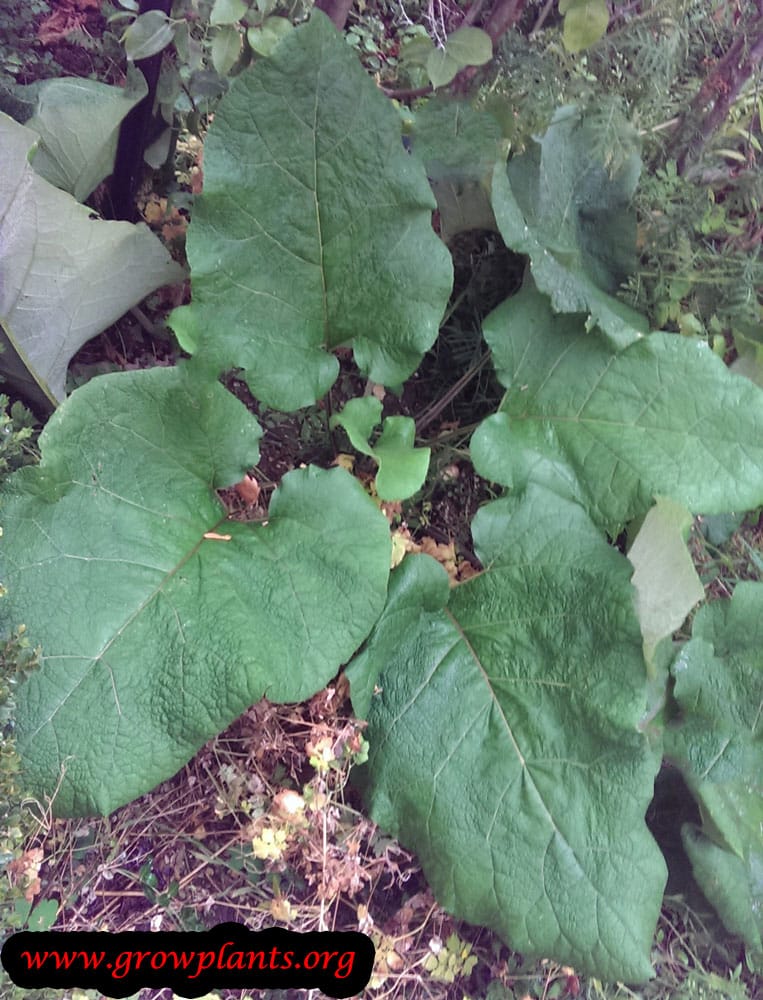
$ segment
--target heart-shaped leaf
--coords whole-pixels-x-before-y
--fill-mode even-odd
[[[138,16],[125,32],[122,38],[127,58],[132,61],[137,61],[145,59],[162,51],[173,39],[174,29],[168,16],[164,11],[156,10],[150,10]]]
[[[411,373],[435,338],[453,283],[450,256],[430,226],[434,202],[422,166],[402,148],[400,117],[358,63],[356,57],[326,16],[316,10],[308,23],[288,33],[269,57],[238,77],[219,106],[205,143],[203,195],[196,201],[187,246],[192,272],[193,302],[173,313],[170,321],[184,346],[214,372],[240,366],[255,396],[273,407],[289,410],[312,403],[329,389],[338,371],[338,362],[326,349],[352,342],[357,364],[376,382],[397,386]]]
[[[174,774],[199,747],[264,695],[274,701],[301,701],[322,687],[364,639],[384,604],[391,545],[386,520],[360,486],[343,470],[304,469],[286,475],[270,503],[266,524],[230,521],[214,489],[235,483],[258,458],[259,425],[243,406],[218,383],[198,383],[184,367],[98,377],[76,392],[54,415],[41,437],[42,464],[12,476],[3,490],[2,579],[9,593],[0,606],[5,626],[26,623],[31,641],[43,645],[42,667],[18,690],[18,744],[28,780],[39,796],[56,794],[55,810],[62,814],[108,813]]]
[[[606,544],[580,507],[535,487],[520,502],[504,499],[486,506],[475,518],[472,535],[485,572],[449,592],[446,573],[426,556],[408,557],[393,575],[387,605],[364,650],[348,668],[355,710],[369,718],[367,796],[374,820],[416,852],[440,904],[460,917],[493,928],[524,955],[541,955],[611,979],[638,981],[650,976],[649,955],[666,876],[664,861],[644,822],[661,756],[637,730],[646,702],[646,675],[626,559]]]
[[[493,56],[492,40],[485,30],[469,26],[459,28],[447,37],[446,48],[448,55],[463,67],[472,65],[477,66],[485,65]]]
[[[434,89],[448,85],[463,67],[457,60],[450,56],[446,49],[437,49],[430,52],[426,62],[426,71]]]

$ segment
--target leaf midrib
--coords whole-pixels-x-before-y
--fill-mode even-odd
[[[577,864],[579,869],[598,896],[602,896],[600,892],[592,882],[588,873],[578,857],[576,850],[556,824],[552,813],[540,792],[514,735],[510,723],[498,698],[492,697],[492,701],[497,705],[504,723],[506,732],[516,754],[523,772],[538,801],[546,814],[549,824],[555,833],[569,849]],[[492,694],[493,688],[489,677],[480,659],[460,623],[448,607],[442,609],[457,632],[477,667],[487,688]]]

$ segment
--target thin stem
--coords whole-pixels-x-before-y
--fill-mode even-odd
[[[415,88],[391,89],[384,87],[381,88],[384,94],[391,99],[403,100],[407,100],[425,96],[433,92],[434,88],[431,84],[423,87]]]
[[[491,351],[487,350],[444,395],[421,414],[416,421],[416,427],[417,435],[421,433],[422,429],[431,423],[480,371],[487,363],[491,356]]]
[[[554,5],[554,0],[547,0],[537,19],[535,24],[529,34],[529,38],[534,38],[539,33],[551,12]]]

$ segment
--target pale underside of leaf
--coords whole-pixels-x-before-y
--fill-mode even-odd
[[[143,74],[128,66],[126,87],[110,86],[94,80],[75,78],[56,78],[13,89],[14,96],[21,97],[28,91],[35,101],[34,115],[23,123],[41,137],[32,160],[34,171],[57,187],[71,194],[79,202],[83,202],[104,178],[112,173],[120,125],[125,116],[148,92]]]
[[[637,592],[636,606],[644,639],[645,658],[651,663],[658,643],[679,628],[692,608],[704,598],[704,589],[695,568],[685,540],[693,519],[684,506],[659,496],[655,506],[650,509],[628,553],[628,557],[634,568],[633,583]]]
[[[90,218],[88,209],[35,174],[27,159],[37,134],[0,113],[0,317],[8,351],[17,354],[40,388],[37,393],[59,401],[64,397],[66,371],[69,360],[80,347],[156,288],[182,279],[182,270],[147,227]]]

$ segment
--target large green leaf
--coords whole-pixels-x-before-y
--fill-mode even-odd
[[[497,161],[505,158],[499,124],[490,114],[478,111],[463,102],[433,99],[415,114],[411,138],[411,152],[423,162],[438,205],[441,237],[446,243],[458,232],[473,229],[497,229],[489,193],[493,170]]]
[[[530,257],[533,276],[539,289],[547,293],[556,312],[586,312],[621,347],[649,328],[644,318],[611,295],[635,267],[636,221],[629,204],[638,182],[641,165],[636,132],[624,119],[608,129],[594,116],[583,119],[575,107],[559,108],[543,138],[523,155],[510,159],[507,170],[497,163],[492,178],[492,202],[498,226],[507,246]]]
[[[548,301],[530,283],[490,314],[483,327],[500,381],[508,389],[499,413],[485,420],[472,439],[472,457],[481,476],[518,488],[531,478],[583,503],[596,521],[612,531],[647,511],[656,495],[669,497],[694,512],[713,513],[754,508],[763,502],[763,392],[746,379],[732,374],[704,343],[670,334],[653,333],[618,351],[598,332],[586,333],[582,316],[553,314]]]
[[[408,557],[392,577],[388,604],[365,649],[348,670],[356,711],[369,717],[367,795],[373,818],[417,853],[439,902],[462,918],[492,927],[522,954],[541,955],[608,978],[636,981],[650,976],[649,953],[666,877],[664,861],[643,820],[660,760],[637,728],[646,705],[646,676],[627,560],[605,543],[581,507],[533,487],[521,501],[499,500],[480,511],[473,524],[475,547],[486,571],[449,593],[446,575],[428,556]]]
[[[3,490],[2,580],[9,593],[0,606],[4,626],[26,623],[31,640],[43,646],[42,666],[18,692],[18,744],[27,777],[39,795],[52,794],[63,774],[54,809],[61,814],[107,813],[175,773],[199,747],[265,694],[272,701],[300,701],[322,687],[363,640],[383,606],[391,551],[386,520],[360,486],[343,470],[304,469],[288,474],[271,500],[266,523],[231,522],[214,489],[233,483],[258,459],[259,425],[243,406],[215,382],[198,384],[185,369],[156,369],[97,378],[75,392],[51,419],[41,438],[42,464],[13,475]]]
[[[471,105],[460,101],[432,98],[414,115],[411,138],[411,151],[425,164],[427,175],[430,179],[454,178],[460,180],[489,181],[501,151],[502,135],[498,121],[489,113],[475,110]]]
[[[143,74],[129,66],[126,88],[111,86],[92,80],[77,78],[55,78],[28,85],[8,88],[9,114],[12,106],[23,113],[12,115],[40,136],[32,161],[35,172],[55,186],[71,194],[78,201],[83,202],[104,178],[112,173],[121,121],[148,91]],[[0,105],[6,103],[0,92]],[[22,112],[26,105],[30,113]]]
[[[204,148],[204,194],[197,200],[187,243],[193,283],[193,303],[172,314],[171,322],[183,344],[214,370],[242,366],[254,395],[270,405],[287,410],[311,403],[326,392],[338,374],[337,360],[325,350],[352,341],[357,362],[374,381],[390,385],[402,383],[435,339],[453,280],[449,254],[431,229],[431,211],[435,206],[422,165],[404,152],[399,118],[327,18],[316,10],[308,23],[285,36],[271,56],[237,78],[218,108]]]
[[[0,113],[0,323],[4,352],[0,358],[0,367],[32,401],[46,407],[63,398],[67,363],[81,346],[159,286],[181,280],[184,273],[146,226],[98,220],[88,209],[38,176],[27,160],[38,138],[35,133]]]
[[[731,601],[718,601],[700,609],[693,622],[692,640],[684,646],[671,669],[675,678],[674,694],[682,713],[677,724],[666,731],[666,753],[681,769],[700,806],[703,820],[702,830],[687,824],[681,833],[698,882],[730,931],[742,936],[758,963],[763,963],[763,583],[738,583]]]

